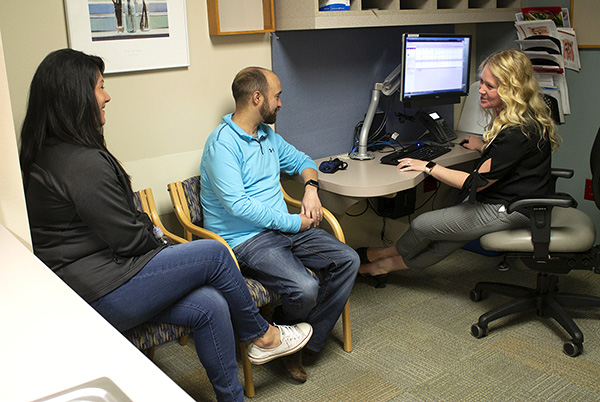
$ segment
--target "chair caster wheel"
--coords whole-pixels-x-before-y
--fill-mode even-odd
[[[472,289],[469,294],[471,301],[475,302],[480,301],[483,297],[483,293],[481,290],[473,289]]]
[[[564,343],[563,348],[563,352],[567,355],[571,357],[575,357],[581,354],[583,348],[583,344],[578,344],[572,341],[569,341]]]
[[[478,324],[474,324],[471,328],[471,335],[478,339],[484,337],[488,334],[488,327],[483,327]]]
[[[511,267],[510,263],[506,260],[505,260],[501,262],[496,266],[496,269],[501,272],[505,272],[510,270],[511,268]]]

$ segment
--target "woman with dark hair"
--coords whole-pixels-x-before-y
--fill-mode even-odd
[[[34,251],[37,256],[118,330],[124,331],[144,322],[163,322],[192,327],[196,350],[216,393],[218,401],[244,401],[243,391],[238,379],[234,331],[242,342],[250,342],[247,355],[254,364],[263,364],[275,358],[293,353],[302,348],[312,335],[312,328],[306,323],[290,326],[272,326],[262,318],[254,304],[244,281],[227,248],[217,241],[201,240],[167,247],[154,237],[152,224],[147,216],[136,211],[129,177],[119,162],[106,148],[102,127],[105,122],[105,106],[111,99],[104,89],[104,63],[100,58],[69,49],[64,49],[49,54],[39,66],[31,83],[29,103],[21,135],[21,164]]]
[[[470,241],[491,232],[529,226],[529,219],[525,211],[507,212],[507,205],[518,196],[544,196],[549,188],[552,152],[559,147],[559,138],[548,108],[543,100],[530,60],[521,51],[510,49],[497,52],[488,57],[479,67],[479,83],[480,104],[490,117],[490,122],[481,140],[479,136],[469,136],[461,143],[464,147],[481,152],[481,159],[473,172],[465,172],[444,167],[435,163],[406,158],[399,161],[398,167],[399,171],[414,171],[423,172],[452,187],[462,190],[465,201],[455,206],[425,213],[414,219],[406,233],[397,241],[396,245],[388,248],[364,248],[357,250],[363,263],[359,270],[361,274],[374,277],[380,286],[389,272],[405,269],[421,270],[438,262]]]

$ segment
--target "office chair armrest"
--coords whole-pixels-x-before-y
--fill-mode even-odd
[[[574,174],[574,170],[570,169],[560,168],[552,168],[551,171],[551,176],[555,177],[556,178],[568,178],[568,179],[572,178]]]
[[[551,168],[550,182],[549,186],[552,193],[556,193],[556,184],[559,178],[563,178],[568,179],[572,178],[575,172],[571,169],[559,168]]]
[[[524,197],[513,200],[509,205],[507,211],[511,213],[516,210],[525,208],[546,207],[560,207],[564,208],[573,207],[575,203],[572,197],[569,196],[553,195],[551,196],[540,197],[530,198]]]
[[[531,238],[534,249],[534,257],[536,261],[541,262],[546,261],[549,257],[549,246],[551,234],[552,220],[552,208],[557,207],[565,208],[572,207],[575,203],[571,196],[551,195],[551,196],[528,198],[525,197],[514,200],[507,209],[509,213],[519,209],[527,208],[530,220]]]

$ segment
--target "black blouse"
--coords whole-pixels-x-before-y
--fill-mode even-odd
[[[38,257],[85,300],[91,302],[103,296],[122,285],[142,269],[147,262],[164,247],[153,237],[151,223],[138,214],[132,199],[133,195],[118,162],[109,154],[101,150],[50,140],[45,143],[32,166],[28,186],[25,192],[34,251]]]
[[[540,196],[548,194],[549,188],[551,168],[551,145],[549,141],[540,139],[540,133],[535,129],[530,129],[526,131],[528,135],[523,134],[520,127],[511,127],[501,131],[488,145],[483,152],[480,162],[474,172],[468,177],[463,186],[462,191],[469,194],[469,202],[479,201],[484,203],[508,205],[515,198],[523,196]],[[485,174],[477,171],[487,159],[491,159],[491,170]],[[477,189],[487,184],[489,180],[498,180],[493,184],[477,193]]]

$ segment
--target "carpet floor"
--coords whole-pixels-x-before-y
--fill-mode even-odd
[[[503,273],[495,269],[500,257],[488,257],[460,249],[445,260],[421,273],[399,272],[392,274],[386,288],[375,289],[367,278],[358,278],[350,296],[353,350],[350,354],[341,349],[342,329],[339,321],[326,347],[318,356],[304,356],[304,362],[309,378],[305,384],[298,384],[288,378],[279,360],[253,368],[256,396],[251,401],[471,401],[591,401],[600,399],[600,309],[569,311],[585,335],[584,350],[580,356],[573,358],[562,353],[563,343],[569,340],[568,334],[552,319],[537,317],[533,311],[501,319],[490,324],[488,335],[480,340],[470,335],[470,328],[480,315],[509,299],[503,296],[491,294],[477,303],[470,301],[469,292],[477,281],[498,281],[535,287],[536,272],[518,267]],[[170,377],[197,401],[215,401],[215,395],[195,352],[192,340],[186,347],[171,343],[157,348],[154,362]],[[559,278],[560,291],[600,295],[600,277],[589,271],[574,271]]]

